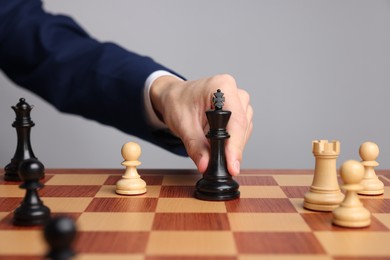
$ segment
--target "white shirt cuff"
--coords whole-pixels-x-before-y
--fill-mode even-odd
[[[156,114],[151,101],[150,94],[150,90],[153,83],[156,79],[162,76],[167,76],[167,75],[176,77],[180,79],[182,79],[173,74],[167,71],[162,70],[158,70],[149,75],[145,82],[144,93],[144,101],[146,114],[148,121],[149,125],[157,129],[166,129],[168,128],[164,122],[160,120]]]

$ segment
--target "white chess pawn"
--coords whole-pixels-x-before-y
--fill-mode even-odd
[[[344,227],[351,227],[356,228],[369,226],[371,222],[371,213],[365,208],[363,206],[357,194],[357,191],[361,190],[362,186],[359,184],[364,176],[364,168],[360,162],[353,160],[349,160],[344,162],[340,168],[340,174],[343,180],[344,184],[342,187],[346,190],[346,194],[344,199],[338,208],[333,210],[333,224]]]
[[[360,146],[359,153],[362,160],[361,162],[365,169],[364,177],[361,183],[360,183],[363,187],[363,189],[357,193],[364,195],[380,195],[384,193],[384,186],[383,182],[379,180],[375,172],[374,168],[380,164],[376,160],[379,155],[379,149],[376,143],[370,142],[365,142]]]
[[[127,142],[129,143],[124,144],[121,150],[122,155],[124,159],[122,163],[126,168],[125,172],[121,179],[116,183],[116,193],[124,195],[137,195],[146,193],[146,184],[144,180],[143,181],[137,171],[137,167],[142,163],[138,160],[141,154],[141,150],[140,146],[136,143],[132,142]]]

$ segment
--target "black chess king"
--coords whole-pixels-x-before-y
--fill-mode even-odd
[[[210,110],[206,111],[206,116],[209,123],[210,129],[206,136],[210,141],[210,158],[208,166],[202,178],[196,183],[195,197],[202,200],[218,201],[222,201],[235,199],[240,196],[239,185],[232,177],[227,170],[227,165],[225,153],[225,142],[230,136],[226,130],[227,125],[231,115],[231,111],[222,110],[225,100],[224,95],[219,88],[212,99],[214,110]]]
[[[33,107],[26,102],[24,98],[20,98],[19,103],[12,107],[16,115],[15,120],[12,125],[16,129],[17,133],[17,147],[14,156],[9,164],[5,166],[5,170],[4,179],[7,181],[22,181],[18,173],[18,168],[22,161],[33,158],[37,159],[34,154],[31,146],[30,137],[31,128],[35,125],[30,117],[30,113]]]

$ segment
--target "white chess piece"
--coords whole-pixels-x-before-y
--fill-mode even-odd
[[[146,184],[144,180],[143,181],[137,171],[137,167],[142,163],[138,160],[141,154],[141,150],[140,146],[136,143],[132,142],[127,142],[129,143],[124,144],[121,151],[124,160],[121,164],[126,167],[125,172],[121,179],[116,183],[116,193],[124,195],[137,195],[146,193]]]
[[[363,189],[357,193],[364,195],[380,195],[384,193],[384,186],[383,182],[379,180],[375,172],[374,168],[380,164],[376,160],[379,155],[379,149],[376,143],[370,142],[365,142],[360,146],[359,153],[362,160],[361,162],[365,169],[364,177],[361,183],[360,183],[363,187]]]
[[[346,194],[344,199],[338,208],[333,210],[333,224],[344,227],[351,227],[356,228],[369,226],[371,222],[371,213],[365,208],[363,206],[356,191],[362,190],[362,186],[359,184],[364,176],[364,168],[360,162],[353,160],[345,161],[340,168],[340,174],[343,180],[344,184],[342,187],[346,190]]]
[[[312,142],[312,150],[315,157],[315,168],[313,181],[309,191],[304,196],[304,208],[317,211],[331,211],[337,207],[342,201],[344,197],[340,190],[337,178],[337,169],[336,162],[340,152],[340,142],[335,140],[334,141],[322,140],[316,140]]]

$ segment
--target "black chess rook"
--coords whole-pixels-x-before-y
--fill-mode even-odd
[[[195,197],[202,200],[218,201],[222,201],[235,199],[240,196],[239,185],[232,177],[227,170],[227,165],[225,153],[225,140],[230,137],[230,136],[226,130],[227,125],[231,115],[231,111],[222,110],[225,99],[220,89],[214,95],[213,100],[214,108],[216,109],[206,111],[207,119],[209,123],[210,129],[206,136],[210,141],[210,160],[207,168],[202,178],[196,183]]]
[[[18,169],[22,161],[32,158],[36,158],[33,152],[31,145],[30,137],[31,129],[35,124],[30,117],[30,113],[33,107],[26,102],[24,98],[20,98],[19,102],[16,106],[12,106],[12,108],[15,112],[16,116],[15,120],[12,125],[16,129],[17,133],[17,147],[14,155],[9,164],[5,166],[4,171],[5,169],[4,179],[7,181],[21,181],[20,177],[18,174]]]

